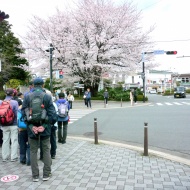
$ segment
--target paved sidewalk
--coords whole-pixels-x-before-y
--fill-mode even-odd
[[[40,190],[44,189],[61,190],[149,190],[160,189],[169,190],[173,189],[178,190],[190,190],[190,166],[152,155],[148,157],[142,156],[142,152],[131,150],[125,146],[121,146],[117,143],[115,144],[107,143],[103,141],[96,145],[91,141],[87,139],[83,139],[68,137],[66,144],[58,144],[57,154],[52,166],[52,176],[49,181],[45,182],[42,181],[42,163],[39,159],[40,171],[40,182],[32,182],[31,171],[30,167],[22,165],[18,162],[2,162],[2,159],[0,155],[0,177],[8,175],[18,175],[20,178],[12,182],[0,182],[0,189],[3,190],[25,190],[23,189],[32,190]]]
[[[91,100],[92,108],[93,109],[102,109],[115,108],[119,108],[132,107],[130,102],[128,101],[108,101],[108,105],[105,105],[103,99],[102,101],[100,100]],[[87,109],[87,108],[84,103],[85,102],[81,100],[77,100],[73,102],[73,109]],[[145,106],[151,104],[151,103],[147,101],[148,102],[139,101],[139,103],[138,101],[136,105],[135,103],[133,107],[140,106]]]

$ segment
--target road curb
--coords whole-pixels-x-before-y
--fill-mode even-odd
[[[164,158],[168,160],[169,160],[190,166],[190,160],[176,156],[169,154],[158,151],[152,150],[150,149],[148,150],[149,154]],[[104,140],[99,140],[98,139],[99,143],[109,144],[107,145],[122,147],[132,150],[138,151],[139,152],[143,152],[144,150],[143,148],[131,145],[115,142],[108,141]],[[72,136],[68,136],[68,138],[82,140],[87,141],[94,142],[94,139],[87,138],[83,137]]]

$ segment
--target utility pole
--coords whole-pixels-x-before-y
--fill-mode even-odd
[[[52,75],[52,60],[53,54],[52,56],[54,48],[53,47],[52,43],[50,43],[49,51],[50,53],[50,90],[53,94],[53,86],[52,81],[53,83],[52,78],[53,78]]]

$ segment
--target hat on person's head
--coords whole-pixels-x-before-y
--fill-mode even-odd
[[[60,93],[58,94],[59,98],[64,98],[65,96],[65,94],[64,93]]]
[[[43,85],[44,83],[43,79],[39,77],[37,78],[35,78],[33,82],[34,85]]]
[[[6,94],[8,95],[12,95],[14,92],[12,88],[7,88],[5,91]]]

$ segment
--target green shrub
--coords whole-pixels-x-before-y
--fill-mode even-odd
[[[145,96],[142,95],[138,95],[137,97],[137,101],[143,101],[143,97]],[[146,95],[145,100],[146,101],[148,101],[148,97]]]
[[[5,96],[5,92],[4,91],[0,91],[0,100],[4,100],[6,95]]]

